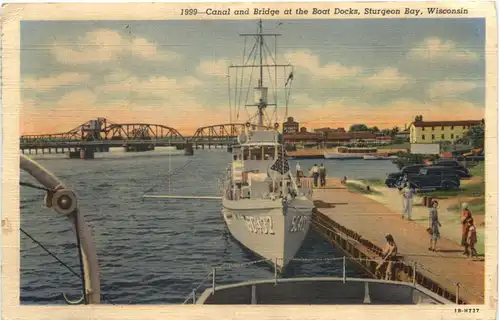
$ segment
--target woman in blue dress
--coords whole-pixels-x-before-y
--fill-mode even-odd
[[[437,213],[438,201],[433,199],[431,208],[429,210],[429,230],[428,228],[430,235],[430,246],[428,249],[431,251],[436,251],[436,246],[438,238],[440,237],[439,228],[441,225],[438,218],[438,211]]]

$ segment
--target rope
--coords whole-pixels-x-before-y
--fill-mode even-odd
[[[83,296],[84,302],[87,306],[88,302],[88,299],[86,289],[86,284],[84,267],[83,260],[83,252],[82,252],[80,235],[79,226],[78,215],[75,211],[74,215],[75,217],[75,226],[77,242],[78,255],[79,257],[80,271],[82,283]]]
[[[212,274],[212,272],[210,272],[210,273],[206,275],[204,279],[198,284],[198,286],[193,289],[186,297],[183,303],[184,304],[186,304],[192,297],[193,292],[196,293],[197,291],[205,282]]]
[[[170,171],[167,175],[168,180],[169,179],[176,173],[189,165],[193,160],[189,160],[188,162],[171,172]],[[155,188],[161,183],[163,182],[163,181],[161,182],[156,184],[152,187],[145,191],[143,194],[144,195],[150,192]]]
[[[42,190],[46,191],[50,192],[48,191],[54,191],[50,189],[45,187],[36,185],[31,183],[25,182],[20,182],[20,185],[23,186],[30,187],[34,189]]]
[[[86,286],[84,274],[83,253],[81,248],[78,218],[75,214],[75,225],[77,241],[78,252],[79,256],[80,268],[80,275],[77,272],[51,252],[41,243],[34,238],[30,234],[20,227],[20,231],[24,234],[40,247],[48,254],[68,270],[74,275],[78,277],[82,280],[83,291],[83,295],[85,304],[88,304],[88,300],[87,295],[85,290]],[[24,182],[20,182],[20,185],[30,187],[36,189],[48,191],[53,191],[53,190],[43,187],[38,186],[30,183]],[[101,294],[102,297],[110,303],[113,304],[113,302],[106,298],[105,295]]]
[[[29,238],[36,244],[41,248],[64,267],[71,273],[77,277],[79,278],[83,278],[84,277],[80,274],[79,274],[72,268],[67,264],[60,259],[54,254],[49,250],[41,243],[32,236],[30,234],[20,227],[20,231]],[[111,300],[101,293],[101,296],[107,301],[111,304],[114,304]]]

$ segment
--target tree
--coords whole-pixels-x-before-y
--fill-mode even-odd
[[[391,129],[384,129],[380,131],[381,134],[385,136],[391,135],[392,133]]]
[[[375,127],[369,128],[369,132],[370,131],[374,133],[376,133],[380,132],[380,130],[377,126],[373,126]]]
[[[475,148],[484,148],[484,122],[479,125],[473,126],[468,130],[466,134],[466,138],[467,142]]]
[[[394,126],[391,130],[391,135],[393,136],[400,132],[400,128],[398,126]]]
[[[417,115],[415,118],[415,122],[422,122],[423,120],[423,116],[421,115]]]
[[[350,132],[364,132],[369,131],[369,128],[364,124],[354,124],[350,126],[349,131]]]
[[[413,154],[406,152],[400,152],[397,154],[398,158],[393,160],[393,163],[397,165],[400,170],[404,167],[408,165],[421,164],[423,164],[425,160],[429,160],[433,161],[439,158],[439,156],[435,155],[431,155]]]

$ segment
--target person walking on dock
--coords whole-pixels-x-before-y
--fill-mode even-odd
[[[469,254],[468,256],[473,259],[476,255],[477,257],[477,252],[475,248],[475,244],[477,243],[477,235],[476,228],[474,224],[473,220],[472,218],[467,221],[468,227],[467,244],[469,248]]]
[[[317,187],[318,185],[319,169],[317,165],[318,164],[314,164],[314,165],[311,170],[314,182],[314,187]]]
[[[323,164],[324,163],[321,163],[319,169],[320,185],[321,187],[325,187],[326,185],[326,169]]]
[[[402,219],[404,219],[405,214],[408,218],[408,220],[411,220],[412,209],[413,203],[413,196],[415,193],[415,189],[407,183],[406,188],[402,189],[403,201],[403,212]]]
[[[392,280],[392,270],[394,266],[394,264],[395,260],[396,262],[398,249],[394,239],[392,235],[390,234],[386,234],[385,238],[387,242],[382,254],[383,258],[382,262],[377,266],[376,271],[377,272],[387,261],[387,265],[385,279],[388,280]]]
[[[438,213],[437,209],[438,205],[438,201],[437,200],[433,200],[432,202],[432,206],[429,210],[429,230],[428,228],[430,235],[430,245],[429,250],[432,251],[436,251],[436,247],[437,241],[440,236],[439,227],[441,227],[441,225],[438,218]]]
[[[472,214],[470,210],[469,211],[468,203],[463,203],[462,206],[462,214],[461,218],[462,226],[462,239],[461,243],[464,248],[464,250],[463,254],[468,255],[469,255],[469,250],[467,241],[469,229],[469,221],[472,220]]]
[[[296,176],[297,184],[300,184],[300,181],[302,174],[301,166],[300,166],[299,162],[297,162],[296,167]]]

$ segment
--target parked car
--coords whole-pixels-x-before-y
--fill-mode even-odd
[[[411,165],[403,167],[399,172],[391,173],[388,174],[386,178],[384,183],[385,183],[387,187],[392,188],[398,187],[401,183],[404,177],[410,175],[414,175],[418,174],[421,168],[427,167],[427,165],[423,164],[417,164],[415,165]]]
[[[460,178],[468,178],[472,177],[468,169],[460,164],[457,160],[453,159],[440,159],[434,163],[433,167],[444,167],[449,168],[456,171]]]
[[[460,177],[455,173],[457,172],[446,167],[440,167],[434,166],[432,167],[427,167],[421,169],[418,175],[412,175],[407,177],[407,181],[411,186],[420,191],[441,190],[454,190],[460,188]]]

